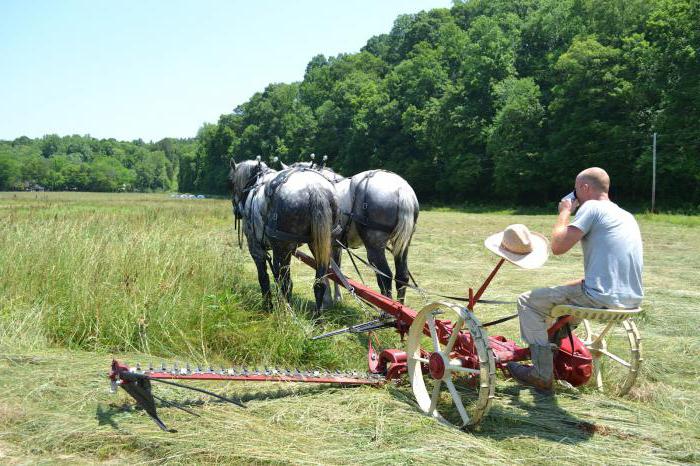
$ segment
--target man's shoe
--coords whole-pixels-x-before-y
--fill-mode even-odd
[[[513,362],[508,362],[507,367],[513,378],[522,384],[534,387],[538,393],[546,395],[553,395],[553,350],[557,346],[545,345],[530,345],[531,358],[533,365],[529,366]]]
[[[534,388],[539,394],[546,395],[553,395],[553,388],[552,379],[547,380],[539,378],[536,373],[536,370],[534,366],[525,365],[514,362],[507,363],[508,370],[513,378],[520,383]]]

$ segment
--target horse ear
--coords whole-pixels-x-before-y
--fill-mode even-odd
[[[290,167],[283,162],[281,160],[280,163],[283,169],[285,170],[289,168]]]
[[[237,165],[234,158],[232,156],[230,159],[230,168],[234,170],[235,170]]]

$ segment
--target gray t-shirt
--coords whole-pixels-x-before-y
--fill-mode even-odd
[[[642,280],[643,257],[641,235],[637,222],[631,214],[610,201],[589,200],[580,207],[571,225],[582,231],[584,235],[581,241],[584,255],[584,290],[592,298],[609,308],[634,308],[639,306],[643,297]]]

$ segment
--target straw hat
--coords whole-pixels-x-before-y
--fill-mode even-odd
[[[526,226],[521,224],[511,224],[504,231],[490,236],[485,240],[484,244],[488,249],[512,263],[523,268],[532,269],[540,267],[547,261],[549,253],[549,243],[545,236],[535,232],[530,232]]]

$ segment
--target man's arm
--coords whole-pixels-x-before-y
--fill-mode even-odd
[[[554,255],[560,255],[566,253],[584,236],[584,232],[573,226],[569,225],[569,221],[573,207],[572,202],[567,199],[561,201],[559,205],[559,214],[555,225],[552,232],[551,248]]]

